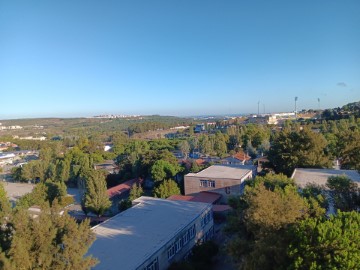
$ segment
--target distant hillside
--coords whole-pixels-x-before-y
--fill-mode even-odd
[[[30,135],[47,134],[50,136],[55,134],[58,135],[87,135],[95,133],[105,133],[122,132],[139,133],[153,130],[166,129],[181,125],[188,125],[192,124],[194,120],[191,118],[184,118],[169,116],[162,116],[155,115],[151,116],[142,116],[135,118],[52,118],[23,119],[5,120],[0,120],[3,126],[21,126],[23,129],[11,130],[0,130],[0,136],[13,135]]]
[[[350,117],[350,116],[354,116],[355,118],[359,118],[360,116],[360,101],[357,102],[349,103],[341,107],[331,109],[327,109],[323,111],[322,116],[323,119],[330,120],[335,120],[346,119]]]

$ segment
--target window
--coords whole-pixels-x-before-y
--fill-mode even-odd
[[[194,224],[188,231],[189,231],[190,239],[194,238],[196,233],[196,229]]]
[[[208,187],[208,181],[206,180],[200,180],[200,187]]]
[[[175,246],[173,243],[168,249],[167,254],[168,252],[168,260],[169,260],[174,257],[175,253]]]
[[[182,246],[182,238],[181,238],[177,240],[175,244],[175,252],[177,253],[181,250]]]
[[[143,269],[146,270],[158,270],[159,268],[158,259],[156,259],[158,258],[154,259],[151,263],[146,266],[147,267]]]
[[[230,194],[231,192],[231,188],[229,187],[225,187],[225,192],[226,194]]]
[[[211,180],[200,180],[200,187],[208,188],[209,187],[213,187],[214,189],[215,185],[215,181]]]
[[[209,211],[201,218],[201,226],[203,227],[207,224],[212,220],[212,213],[213,212]]]
[[[183,236],[183,245],[187,244],[190,239],[190,234],[189,229]]]

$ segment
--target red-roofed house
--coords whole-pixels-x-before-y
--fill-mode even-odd
[[[118,185],[111,188],[107,190],[108,195],[112,203],[111,211],[115,213],[119,212],[118,211],[118,202],[121,200],[128,198],[131,189],[134,183],[135,184],[142,184],[143,180],[140,178],[136,178],[124,182],[124,183]]]
[[[233,165],[244,165],[248,163],[251,159],[251,158],[249,155],[242,151],[239,152],[232,156],[225,158],[221,161],[222,164]]]

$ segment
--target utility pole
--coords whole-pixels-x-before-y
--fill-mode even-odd
[[[295,120],[297,120],[297,103],[298,97],[295,97]]]

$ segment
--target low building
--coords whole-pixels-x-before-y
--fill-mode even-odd
[[[182,201],[174,201],[148,197],[141,197],[135,201],[136,205],[97,226],[92,229],[96,236],[96,240],[89,250],[88,254],[100,259],[100,263],[93,268],[96,270],[107,270],[111,269],[134,270],[166,270],[174,261],[178,261],[187,256],[196,243],[207,240],[213,236],[213,222],[211,204]]]
[[[139,185],[143,184],[143,180],[140,178],[136,178],[124,182],[124,183],[118,185],[108,189],[107,192],[108,196],[112,203],[112,205],[110,209],[110,212],[114,214],[119,212],[118,205],[118,204],[121,200],[126,199],[129,197],[131,188],[134,184]]]
[[[334,176],[345,176],[357,183],[360,187],[360,174],[355,170],[346,170],[324,169],[320,169],[302,168],[298,168],[294,170],[294,171],[291,177],[299,187],[303,188],[308,184],[315,184],[324,186],[326,183],[329,177]]]
[[[220,194],[211,192],[201,192],[192,196],[188,195],[173,195],[166,199],[169,199],[167,200],[180,201],[188,201],[206,203],[211,203],[212,205],[212,209],[214,214],[214,218],[221,217],[225,217],[228,212],[233,209],[228,205],[218,204],[220,202],[221,196]]]
[[[244,165],[250,162],[251,162],[251,158],[249,155],[242,151],[240,151],[232,156],[224,158],[220,162],[225,165],[225,164],[232,165]]]
[[[254,178],[256,174],[256,166],[248,165],[242,165],[237,166],[233,165],[213,165],[197,173],[190,173],[185,176],[184,181],[185,191],[185,195],[194,195],[200,192],[209,191],[217,193],[222,195],[221,200],[222,203],[226,203],[229,197],[242,194],[244,186],[244,181]]]

